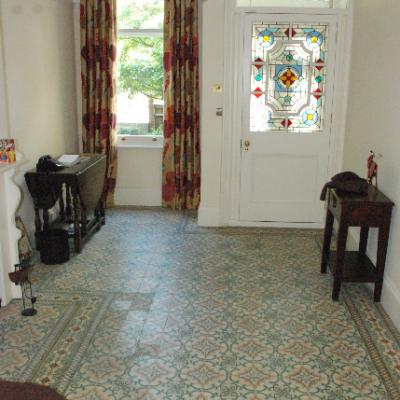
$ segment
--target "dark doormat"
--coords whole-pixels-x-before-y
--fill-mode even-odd
[[[54,389],[36,384],[30,383],[15,382],[11,382],[0,380],[0,396],[1,400],[66,400],[64,397],[57,393]]]

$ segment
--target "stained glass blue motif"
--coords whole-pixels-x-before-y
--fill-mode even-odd
[[[258,42],[262,47],[266,48],[270,48],[274,43],[275,39],[273,31],[267,29],[259,33],[258,38]]]
[[[302,116],[303,123],[308,126],[312,126],[316,124],[318,121],[318,112],[312,109],[309,109],[305,111]]]
[[[327,59],[328,25],[324,24],[310,24],[290,23],[268,24],[259,22],[253,25],[251,100],[250,121],[250,128],[252,132],[262,132],[274,130],[297,132],[315,132],[323,129]]]
[[[314,30],[307,35],[307,39],[306,40],[308,46],[313,47],[317,46],[321,46],[323,42],[323,38],[320,32],[318,32]]]

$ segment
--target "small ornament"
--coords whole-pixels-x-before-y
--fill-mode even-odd
[[[377,179],[378,170],[378,166],[375,160],[376,155],[375,154],[371,149],[367,162],[368,174],[367,179],[369,184],[372,184],[377,187],[378,186]]]
[[[22,301],[23,309],[20,313],[24,316],[34,316],[38,311],[33,307],[37,300],[37,298],[33,295],[31,282],[29,278],[29,275],[33,265],[27,264],[16,264],[15,267],[15,272],[9,273],[9,279],[14,283],[21,286],[22,296]],[[30,307],[28,306],[30,302]]]

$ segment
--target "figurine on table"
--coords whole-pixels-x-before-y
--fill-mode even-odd
[[[377,187],[378,186],[377,181],[378,166],[376,162],[375,161],[375,153],[371,150],[367,161],[368,175],[367,179],[369,184],[373,184]]]

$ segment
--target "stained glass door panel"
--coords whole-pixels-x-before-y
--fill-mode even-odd
[[[323,131],[326,87],[326,75],[328,67],[328,43],[329,37],[327,24],[283,23],[268,24],[260,22],[252,25],[252,59],[250,115],[250,132],[265,132],[272,131],[295,132],[319,132]]]

